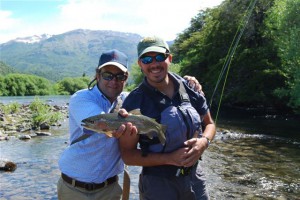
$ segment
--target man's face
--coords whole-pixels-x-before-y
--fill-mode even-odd
[[[160,83],[166,79],[168,71],[169,66],[172,60],[172,55],[158,53],[156,52],[150,52],[141,56],[141,57],[138,61],[138,63],[147,79],[150,84],[155,84]]]
[[[113,65],[108,65],[110,66],[106,66],[101,69],[100,73],[97,74],[97,78],[98,86],[103,94],[112,102],[118,97],[123,90],[125,86],[126,83],[127,77],[126,80],[117,80],[119,76],[120,77],[122,77],[122,75],[127,75],[126,73],[121,70],[117,67]],[[110,80],[104,80],[108,78],[106,77],[114,77]],[[118,77],[114,76],[114,75],[118,75]]]

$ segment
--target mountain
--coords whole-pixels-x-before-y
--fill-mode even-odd
[[[21,38],[17,38],[14,40],[12,41],[18,42],[29,43],[33,43],[40,42],[41,41],[49,38],[53,36],[48,34],[47,34],[43,34],[41,35],[37,35],[26,37]]]
[[[93,76],[98,63],[100,54],[104,51],[115,48],[126,53],[129,59],[129,66],[135,62],[137,58],[136,46],[142,37],[138,34],[101,30],[87,30],[79,29],[57,35],[45,35],[22,38],[17,38],[6,43],[0,44],[0,49],[1,55],[0,60],[22,73],[27,73],[41,76],[54,81],[60,80],[65,77],[75,77],[82,76],[84,73],[89,76]]]
[[[5,75],[11,73],[16,73],[17,71],[11,67],[7,65],[1,61],[0,62],[0,75]]]

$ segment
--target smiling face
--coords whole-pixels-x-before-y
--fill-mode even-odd
[[[170,53],[165,60],[158,62],[156,58],[160,53],[153,52],[149,52],[141,56],[141,57],[138,61],[138,63],[142,71],[147,78],[148,83],[151,85],[155,86],[167,80],[167,75],[169,66],[172,60],[172,56]],[[145,57],[148,57],[146,56],[152,57],[152,62],[150,63],[146,64],[141,60]]]
[[[115,101],[116,99],[120,94],[123,90],[126,84],[126,80],[123,81],[119,80],[115,77],[111,80],[105,80],[101,75],[102,73],[107,72],[114,74],[114,75],[119,74],[127,74],[117,67],[113,65],[109,65],[102,68],[101,69],[99,73],[97,73],[97,81],[98,87],[101,91],[110,101],[111,102]]]

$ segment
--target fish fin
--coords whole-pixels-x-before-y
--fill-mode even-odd
[[[98,132],[98,130],[94,130],[94,129],[89,127],[85,125],[81,125],[86,129],[97,133],[103,133],[99,130]]]
[[[165,135],[167,129],[167,125],[161,125],[162,130]]]
[[[165,125],[161,125],[162,132],[161,130],[158,134],[159,141],[160,141],[162,145],[165,145],[166,139],[165,135],[167,128],[167,126]]]
[[[149,117],[151,121],[152,120],[153,122],[157,122],[156,119],[152,118]]]
[[[161,131],[158,135],[158,138],[161,144],[164,145],[165,145],[166,140],[165,136]]]
[[[104,131],[106,132],[102,131],[104,133],[109,137],[113,137],[112,132],[114,131]]]
[[[142,115],[140,111],[140,109],[135,109],[130,111],[127,113],[134,115]]]
[[[152,131],[143,132],[139,132],[139,134],[146,135],[149,139],[153,139],[154,135],[158,134],[157,133],[156,131],[150,130]]]

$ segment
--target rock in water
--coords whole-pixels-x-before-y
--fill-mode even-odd
[[[0,170],[12,172],[16,170],[15,169],[17,168],[17,165],[13,162],[6,160],[0,159]]]

